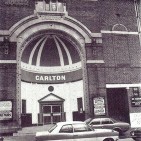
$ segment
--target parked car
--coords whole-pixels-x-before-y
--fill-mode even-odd
[[[98,128],[108,129],[112,129],[119,132],[119,135],[123,134],[123,132],[127,132],[125,131],[129,130],[130,126],[130,124],[125,122],[118,121],[112,118],[90,118],[85,121],[89,126],[90,126],[95,129]]]
[[[109,129],[93,129],[86,124],[85,122],[73,121],[71,122],[59,122],[52,127],[52,128],[47,131],[37,132],[35,137],[36,139],[36,141],[44,141],[53,140],[51,141],[57,140],[61,141],[62,140],[76,141],[80,140],[83,141],[93,141],[91,140],[98,141],[117,141],[119,138],[119,133],[113,130]]]
[[[137,141],[141,141],[141,128],[134,128],[136,129],[132,129],[130,132],[131,137],[135,140]]]

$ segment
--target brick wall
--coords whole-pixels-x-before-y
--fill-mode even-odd
[[[33,14],[34,12],[35,7],[34,2],[35,1],[29,0],[29,4],[28,6],[26,5],[15,5],[5,4],[5,1],[7,0],[1,0],[0,3],[0,30],[7,30],[12,26],[22,19],[28,16]]]
[[[81,22],[93,32],[100,32],[101,28],[103,30],[111,30],[114,25],[118,23],[125,25],[129,31],[137,31],[137,27],[136,22],[135,13],[133,1],[125,0],[120,1],[116,0],[103,0],[93,1],[79,0],[81,1],[75,0],[67,0],[67,7],[68,15],[71,16]],[[22,5],[24,6],[18,5],[8,5],[4,3],[4,0],[0,0],[0,29],[8,29],[14,24],[25,17],[34,14],[35,5],[33,0],[27,0],[29,1],[29,5]]]
[[[140,58],[141,48],[139,44],[138,36],[136,35],[118,35],[104,34],[103,37],[103,47],[104,57],[106,72],[106,83],[140,83],[141,75],[140,76],[141,69],[141,65]]]

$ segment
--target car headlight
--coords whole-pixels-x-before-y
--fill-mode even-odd
[[[131,136],[134,136],[136,134],[133,132],[131,132]]]

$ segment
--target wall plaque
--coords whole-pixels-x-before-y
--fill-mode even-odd
[[[132,107],[141,107],[141,97],[132,97],[131,99],[131,103]]]

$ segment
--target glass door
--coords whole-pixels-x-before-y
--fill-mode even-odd
[[[43,124],[51,124],[56,123],[61,121],[61,109],[62,109],[61,105],[44,105],[42,106],[43,120]]]

